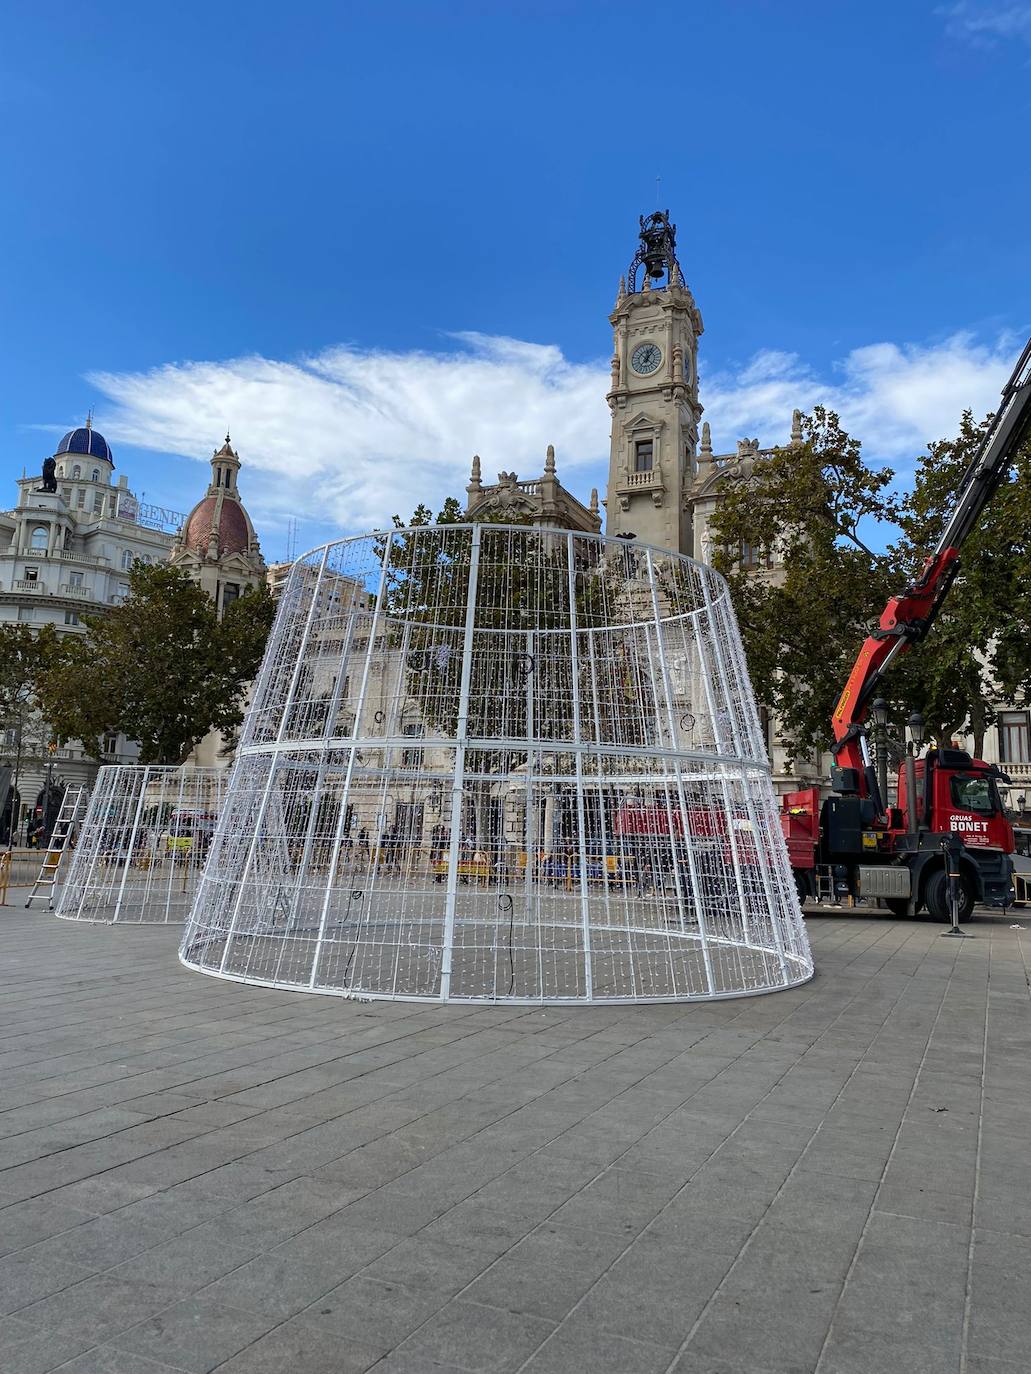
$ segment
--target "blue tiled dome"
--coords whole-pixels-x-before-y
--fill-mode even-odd
[[[114,467],[113,457],[110,447],[104,437],[97,431],[89,427],[81,427],[68,432],[59,443],[54,457],[66,454],[81,454],[104,459]]]

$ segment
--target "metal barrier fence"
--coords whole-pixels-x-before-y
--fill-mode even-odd
[[[400,530],[329,544],[296,562],[282,597],[226,799],[181,949],[183,963],[214,975],[319,992],[440,1000],[581,1001],[703,999],[784,988],[812,976],[812,961],[781,834],[763,740],[726,585],[711,569],[672,554],[618,540],[516,527],[459,524]]]
[[[59,888],[55,911],[61,918],[113,923],[166,924],[182,922],[189,911],[223,802],[229,770],[142,765],[101,767],[72,855],[66,879]]]

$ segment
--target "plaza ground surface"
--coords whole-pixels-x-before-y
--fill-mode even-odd
[[[941,939],[941,926],[841,913],[809,918],[819,975],[799,990],[715,1004],[534,1010],[355,1002],[227,984],[180,968],[175,930],[76,925],[11,907],[0,910],[0,1366],[8,1374],[161,1374],[170,1370],[232,1374],[448,1374],[452,1371],[721,1374],[1014,1374],[1031,1369],[1031,1202],[1026,1169],[1031,1121],[1031,919],[1019,913],[971,924],[974,940]]]

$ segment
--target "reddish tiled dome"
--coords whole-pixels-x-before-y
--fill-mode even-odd
[[[218,530],[218,555],[247,551],[251,542],[246,516],[240,506],[234,499],[223,499]],[[183,547],[206,555],[218,500],[216,496],[208,495],[193,510],[187,520],[183,530]]]

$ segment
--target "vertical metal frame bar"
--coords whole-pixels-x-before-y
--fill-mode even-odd
[[[699,928],[699,940],[709,996],[714,992],[715,986],[707,921],[695,867],[692,839],[680,760],[677,754],[678,742],[673,704],[673,692],[663,630],[663,619],[658,600],[651,549],[647,549],[647,562],[658,655],[665,699],[675,783],[677,790],[683,836],[684,851],[687,857],[693,892],[696,917]],[[675,841],[671,811],[669,815],[670,836],[674,849],[673,871],[675,875],[678,904],[682,911],[685,905],[681,887],[679,865],[675,857]],[[667,786],[667,809],[669,807]]]
[[[578,617],[576,605],[576,577],[573,533],[567,533],[566,540],[569,610],[568,632],[569,636],[573,721],[573,736],[575,767],[580,878],[580,899],[585,987],[585,996],[593,1001],[593,978],[589,895],[586,844],[586,821],[584,804],[583,749],[581,720],[579,648],[578,643]]]
[[[127,848],[122,878],[118,893],[112,918],[112,923],[118,922],[134,851],[136,838],[150,774],[150,768],[145,766],[143,770],[140,790],[136,800],[135,812]]]
[[[224,973],[234,934],[258,844],[263,837],[263,825],[274,783],[277,777],[279,758],[278,751],[271,751],[268,760],[268,773],[254,826],[254,832],[249,841],[243,868],[238,880],[238,891],[227,926],[219,971]],[[282,743],[290,716],[297,684],[304,661],[312,625],[319,603],[322,583],[329,555],[328,544],[323,550],[297,654],[297,659],[290,676],[289,686],[283,700],[282,713],[276,736],[276,744]],[[183,950],[189,937],[189,925],[184,932]],[[298,568],[305,565],[295,564],[291,578],[297,574]],[[265,677],[266,685],[271,679],[271,672]],[[255,696],[255,706],[262,699]]]
[[[370,672],[380,621],[385,609],[385,591],[394,534],[388,533],[381,562],[380,575],[363,667],[362,678],[352,731],[352,739],[340,808],[336,826],[329,868],[321,910],[309,982],[309,987],[314,989],[324,940],[330,902],[333,894],[357,751],[357,745]],[[366,911],[362,919],[369,919]]]
[[[476,614],[482,527],[476,523],[472,528],[463,647],[455,748],[455,774],[452,788],[451,825],[445,915],[442,939],[442,952],[440,996],[443,1003],[449,1001],[453,966],[453,947],[456,910],[462,800],[464,791],[466,750],[468,735],[469,696]]]

